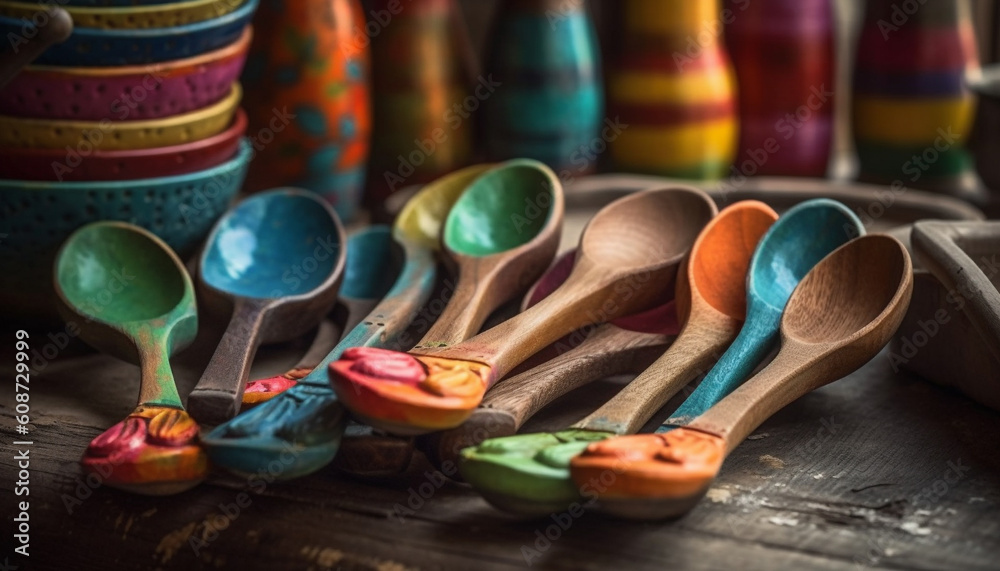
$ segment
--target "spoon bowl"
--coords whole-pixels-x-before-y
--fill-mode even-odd
[[[226,213],[213,229],[199,263],[199,285],[207,306],[219,314],[232,311],[231,321],[202,378],[189,396],[188,403],[192,414],[202,422],[217,424],[232,417],[238,412],[253,358],[259,344],[287,341],[303,334],[316,326],[335,304],[345,262],[344,233],[334,209],[321,198],[304,190],[287,188],[251,196]]]
[[[699,189],[667,188],[641,192],[623,198],[605,207],[590,221],[582,237],[576,266],[566,282],[540,304],[489,330],[454,346],[437,349],[422,349],[415,355],[376,350],[354,350],[346,352],[341,360],[331,365],[331,382],[338,395],[355,416],[375,427],[395,434],[414,435],[457,427],[471,415],[491,385],[539,350],[583,325],[601,323],[652,307],[672,284],[679,264],[686,255],[699,231],[716,212],[714,203]]]
[[[393,239],[391,229],[383,224],[365,228],[348,236],[344,276],[338,295],[338,304],[332,313],[342,317],[341,332],[349,332],[371,311],[390,289],[402,263],[402,250]],[[335,346],[338,338],[324,329],[325,320],[307,351],[291,369],[282,374],[249,382],[244,392],[242,402],[244,406],[259,404],[268,400],[293,386],[313,369]]]
[[[905,316],[912,290],[912,265],[904,245],[886,234],[855,238],[823,259],[804,277],[789,299],[781,323],[781,350],[767,367],[686,426],[666,433],[620,437],[588,446],[585,452],[572,460],[572,477],[582,487],[613,465],[616,469],[616,480],[599,493],[600,506],[611,514],[634,519],[656,519],[680,516],[696,504],[710,486],[727,455],[769,416],[807,392],[845,376],[868,362],[888,343]]]
[[[169,355],[193,342],[198,328],[193,286],[182,262],[162,241],[144,229],[121,222],[99,222],[82,227],[69,237],[56,256],[54,284],[65,320],[78,324],[81,338],[98,349],[141,366],[139,403],[127,418],[92,440],[81,461],[84,471],[97,474],[107,485],[137,493],[156,495],[174,494],[189,489],[204,479],[208,470],[207,457],[197,444],[198,426],[184,411],[170,370]]]

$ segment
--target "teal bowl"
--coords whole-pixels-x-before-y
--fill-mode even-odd
[[[194,253],[242,186],[253,151],[249,141],[244,139],[235,158],[213,168],[177,176],[110,182],[52,182],[0,180],[0,314],[34,318],[45,320],[55,318],[54,292],[51,288],[51,269],[57,249],[74,230],[88,223],[100,220],[126,221],[147,229],[162,239],[183,258]]]

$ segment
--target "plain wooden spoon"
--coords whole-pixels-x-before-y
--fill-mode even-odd
[[[912,291],[912,265],[906,249],[897,239],[884,235],[872,235],[854,239],[822,260],[801,282],[788,301],[781,324],[782,339],[779,354],[766,368],[685,427],[663,433],[620,437],[589,445],[585,452],[572,460],[572,477],[577,486],[597,496],[601,507],[614,515],[635,519],[656,519],[679,516],[691,509],[707,491],[727,455],[771,415],[808,392],[850,374],[873,358],[891,339],[907,311]],[[595,490],[593,481],[610,468],[615,472],[614,482]]]
[[[284,480],[309,474],[330,463],[336,455],[348,419],[328,382],[327,367],[349,347],[380,346],[396,343],[432,294],[438,273],[435,255],[440,243],[441,229],[453,205],[472,182],[492,166],[477,165],[457,171],[429,184],[409,201],[397,217],[393,227],[393,240],[403,251],[404,263],[394,285],[374,310],[339,343],[320,363],[294,387],[211,431],[203,440],[213,463],[241,475],[255,474],[275,461],[281,462],[282,469],[275,479]]]
[[[199,264],[199,287],[207,306],[221,314],[232,309],[229,325],[199,382],[188,397],[188,409],[201,423],[218,424],[238,414],[253,358],[259,345],[293,339],[315,327],[335,304],[345,262],[344,231],[333,208],[322,198],[304,190],[285,188],[252,196],[227,212],[216,224],[208,239]]]
[[[676,299],[679,314],[684,324],[679,336],[665,353],[603,406],[567,430],[555,433],[527,434],[487,440],[477,447],[462,451],[460,474],[495,507],[515,513],[536,516],[564,509],[579,498],[579,491],[569,477],[569,459],[583,450],[588,443],[618,434],[634,433],[677,392],[704,371],[736,337],[746,313],[746,277],[752,256],[760,240],[777,218],[777,214],[765,204],[755,201],[742,201],[725,208],[699,235],[677,286]]]
[[[337,305],[331,315],[338,314],[338,321],[343,324],[340,330],[345,333],[352,331],[377,305],[390,289],[398,273],[398,263],[393,263],[394,243],[391,229],[383,225],[373,225],[348,236],[344,278],[339,290]],[[335,334],[333,321],[325,318],[320,324],[311,345],[295,365],[285,373],[267,378],[250,381],[244,391],[242,404],[245,408],[264,402],[293,386],[312,371],[334,348],[341,335]]]
[[[377,428],[400,434],[420,434],[454,427],[466,420],[492,385],[520,363],[559,338],[589,323],[601,323],[651,307],[672,284],[678,267],[700,231],[716,213],[715,203],[701,190],[679,187],[639,192],[613,202],[596,214],[582,234],[575,270],[559,289],[533,308],[473,338],[445,349],[421,349],[413,355],[374,349],[356,349],[346,352],[341,360],[331,365],[331,382],[339,397],[355,416]]]
[[[68,322],[78,324],[81,339],[101,350],[141,366],[141,380],[137,407],[127,418],[93,439],[80,462],[85,471],[96,474],[104,484],[136,493],[159,495],[179,493],[196,485],[208,474],[208,459],[197,443],[199,427],[184,410],[173,379],[168,357],[193,342],[197,332],[197,315],[192,282],[184,266],[173,251],[157,237],[142,228],[121,222],[97,222],[80,228],[67,239],[57,255],[54,268],[54,284],[60,303],[59,309]]]

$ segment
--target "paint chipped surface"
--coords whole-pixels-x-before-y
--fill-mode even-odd
[[[768,434],[770,433],[765,432],[761,433],[753,434],[747,437],[747,440],[760,440],[766,438],[771,435]]]
[[[729,503],[733,494],[727,489],[719,488],[710,488],[706,494],[706,497],[711,501],[715,503]]]
[[[765,454],[758,458],[759,462],[768,466],[773,469],[783,469],[785,466],[784,461],[774,456]]]
[[[912,535],[921,536],[926,536],[931,534],[931,530],[925,527],[921,527],[920,524],[914,521],[907,521],[900,524],[900,529]]]
[[[178,551],[185,545],[197,526],[197,522],[192,522],[183,527],[168,534],[162,538],[154,552],[154,556],[159,556],[161,565],[169,562]]]
[[[793,527],[797,526],[799,522],[797,518],[782,516],[773,516],[767,519],[772,524],[782,526]]]

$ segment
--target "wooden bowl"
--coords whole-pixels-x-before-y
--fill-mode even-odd
[[[81,28],[114,29],[138,29],[161,28],[188,25],[223,16],[232,12],[242,4],[244,0],[192,0],[183,2],[143,6],[85,7],[69,6],[64,7],[72,18],[75,26]],[[13,18],[24,18],[29,20],[45,7],[35,3],[0,0],[0,15]]]
[[[75,153],[69,153],[64,149],[42,149],[0,148],[0,155],[6,158],[0,162],[0,179],[15,179],[29,181],[85,182],[94,181],[117,181],[182,175],[211,168],[234,157],[247,127],[247,115],[239,108],[231,125],[221,133],[201,140],[176,145],[143,149],[96,151],[86,156]]]
[[[223,214],[242,185],[253,150],[249,142],[244,139],[236,156],[213,168],[178,176],[125,181],[89,183],[83,182],[65,183],[0,180],[0,234],[6,235],[0,253],[0,267],[18,270],[0,273],[0,313],[48,317],[55,316],[54,294],[51,288],[51,270],[55,253],[62,242],[79,227],[98,220],[121,220],[144,227],[162,239],[182,257],[190,256],[208,234],[216,220]]]
[[[0,114],[23,118],[58,119],[96,121],[107,119],[118,121],[152,119],[185,113],[209,106],[224,98],[242,71],[252,37],[252,29],[248,25],[237,40],[229,45],[202,55],[152,65],[104,67],[64,67],[28,66],[0,91]]]
[[[101,150],[145,149],[182,144],[207,138],[222,132],[231,124],[242,95],[239,83],[233,83],[230,92],[226,97],[210,106],[192,112],[159,119],[117,122],[106,119],[99,121],[74,121],[20,118],[0,115],[0,146],[17,148],[74,149],[82,156]]]
[[[141,29],[104,29],[77,27],[66,41],[52,46],[39,56],[35,63],[39,65],[68,66],[111,66],[144,64],[190,57],[205,53],[230,44],[238,39],[257,7],[259,0],[247,0],[239,8],[228,14],[215,18],[181,26]],[[36,24],[22,19],[0,16],[0,37],[29,38],[37,33]],[[44,12],[35,12],[44,18]]]

